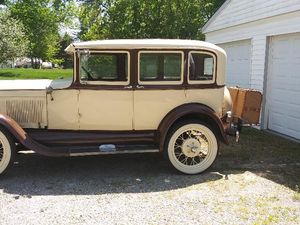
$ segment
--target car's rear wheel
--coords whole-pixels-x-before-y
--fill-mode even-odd
[[[0,129],[0,175],[7,171],[8,168],[13,164],[15,157],[15,145],[12,138],[10,134]]]
[[[171,164],[178,170],[183,173],[188,174],[197,174],[202,172],[209,168],[212,164],[216,158],[218,151],[218,141],[212,129],[208,125],[202,124],[196,121],[187,121],[176,126],[171,130],[168,136],[166,144],[167,149],[167,156]]]

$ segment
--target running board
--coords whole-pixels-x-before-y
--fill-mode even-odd
[[[122,145],[104,144],[106,145],[94,146],[78,146],[69,148],[69,155],[72,156],[80,156],[99,155],[120,154],[137,153],[150,153],[159,152],[159,150],[156,146],[152,145]]]

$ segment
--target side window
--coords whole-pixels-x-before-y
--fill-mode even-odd
[[[139,81],[144,83],[159,82],[164,82],[170,83],[175,82],[180,83],[182,80],[183,66],[183,62],[182,58],[183,56],[181,52],[155,53],[157,52],[141,52],[139,55]]]
[[[93,82],[98,83],[103,83],[112,82],[112,84],[119,82],[124,83],[128,83],[128,53],[92,53],[88,54],[82,54],[80,57],[80,77],[81,81],[85,81],[93,83]]]
[[[202,81],[213,81],[214,77],[214,72],[215,62],[213,55],[197,52],[193,52],[189,54],[189,81],[199,81],[199,83],[206,83]]]

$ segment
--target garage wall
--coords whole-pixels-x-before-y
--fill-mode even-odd
[[[235,26],[211,32],[206,33],[206,41],[216,44],[224,44],[230,42],[243,40],[248,39],[252,39],[252,44],[251,69],[251,74],[250,83],[251,88],[257,89],[263,91],[263,87],[265,70],[266,57],[267,37],[287,33],[291,33],[300,32],[300,11],[295,12],[272,17]]]
[[[237,86],[246,88],[250,88],[251,86],[251,40],[249,39],[250,40],[245,40],[232,42],[218,45],[221,47],[226,51],[227,55],[226,80],[226,85],[229,86]]]
[[[288,13],[300,10],[300,0],[253,0],[227,0],[209,22],[204,26],[203,31],[207,33],[212,31],[234,26],[241,24],[246,23],[253,21]]]
[[[300,139],[300,33],[296,33],[294,34],[290,34],[274,36],[270,38],[269,47],[269,52],[267,76],[266,108],[267,114],[267,128],[295,138]]]

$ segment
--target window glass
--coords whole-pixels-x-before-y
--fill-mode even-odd
[[[81,80],[90,81],[128,81],[128,57],[127,53],[93,53],[91,54],[82,54],[80,58],[80,76]]]
[[[193,53],[191,54],[190,55],[190,60],[189,58],[190,63],[189,68],[189,80],[195,81],[208,80],[213,80],[214,68],[214,59],[212,55],[210,55],[202,53]]]
[[[179,53],[141,53],[140,56],[140,81],[180,81],[181,79],[182,69],[182,55]]]

